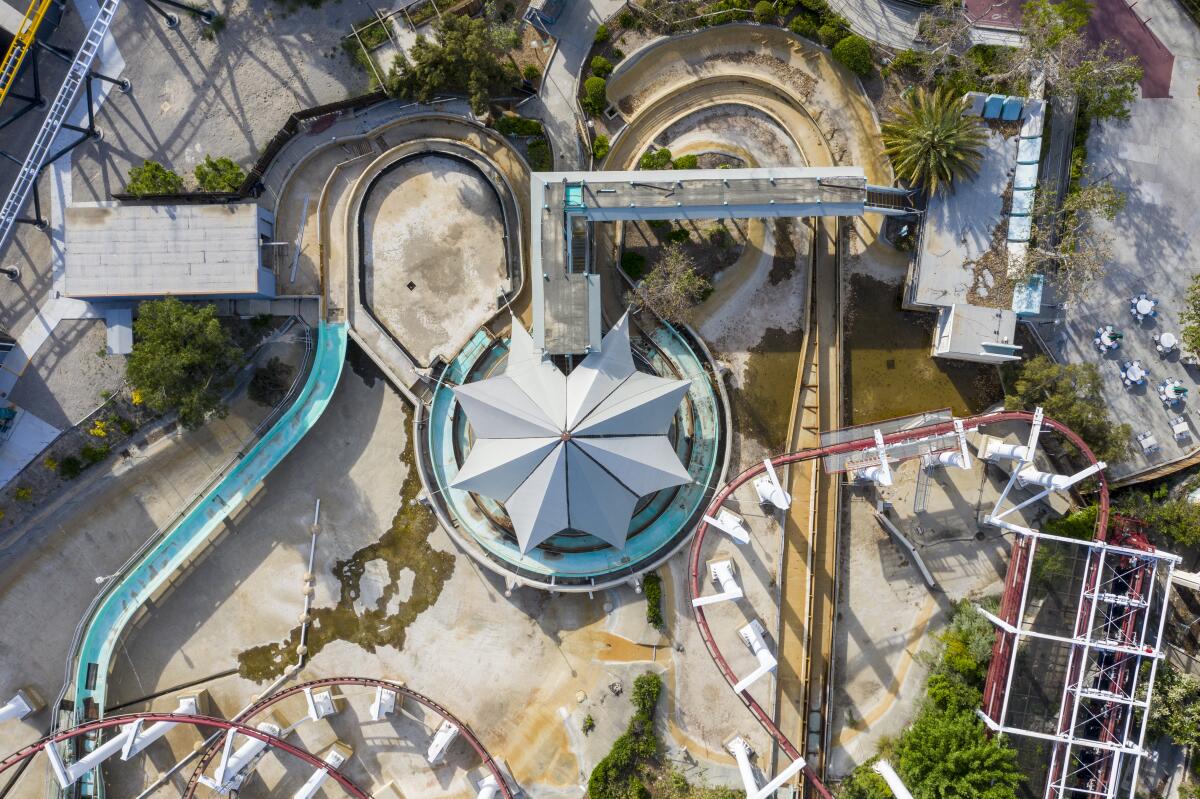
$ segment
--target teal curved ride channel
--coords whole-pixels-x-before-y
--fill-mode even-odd
[[[89,704],[103,717],[111,658],[125,629],[137,612],[202,548],[228,516],[239,507],[317,422],[332,398],[344,364],[347,347],[347,324],[320,323],[313,366],[297,399],[245,456],[108,591],[88,620],[79,646],[74,684],[74,704],[76,716],[82,718]]]

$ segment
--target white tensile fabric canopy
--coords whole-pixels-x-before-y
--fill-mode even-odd
[[[634,507],[641,496],[692,480],[667,436],[671,422],[691,381],[662,378],[634,370],[627,315],[603,337],[601,351],[588,354],[568,377],[536,349],[529,334],[515,318],[505,373],[452,389],[473,428],[475,442],[451,486],[484,495],[504,504],[524,553],[566,528],[587,533],[623,550]]]

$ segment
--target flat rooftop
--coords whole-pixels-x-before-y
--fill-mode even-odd
[[[113,203],[79,203],[67,208],[65,216],[65,295],[76,297],[147,297],[169,295],[251,295],[260,294],[260,208],[255,204],[189,205],[124,205]]]

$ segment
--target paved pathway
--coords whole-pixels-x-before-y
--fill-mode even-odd
[[[558,39],[558,47],[546,69],[539,95],[526,103],[527,113],[542,119],[554,151],[556,170],[584,169],[588,162],[588,156],[581,143],[577,131],[582,119],[576,103],[576,80],[582,69],[583,62],[593,43],[596,29],[603,21],[619,11],[624,5],[623,0],[590,0],[592,1],[567,3],[562,15],[549,30]]]
[[[850,21],[851,28],[857,33],[871,40],[892,48],[908,49],[913,47],[917,32],[917,23],[922,11],[916,7],[887,0],[830,0],[829,6]]]

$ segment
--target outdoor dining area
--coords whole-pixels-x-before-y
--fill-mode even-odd
[[[1121,368],[1121,375],[1125,386],[1130,387],[1136,385],[1144,385],[1149,374],[1142,365],[1139,360],[1126,361]]]
[[[1109,351],[1118,349],[1124,334],[1114,328],[1110,323],[1102,328],[1098,328],[1093,343],[1101,353],[1105,353]]]
[[[1142,293],[1130,299],[1130,313],[1138,322],[1142,322],[1145,318],[1157,316],[1157,309],[1158,301],[1149,297],[1146,293]]]
[[[1178,347],[1178,342],[1176,336],[1171,333],[1165,333],[1161,334],[1155,333],[1152,337],[1156,345],[1156,349],[1160,355],[1165,356],[1169,354]]]
[[[1188,390],[1178,378],[1166,378],[1158,385],[1158,391],[1160,399],[1165,406],[1175,406],[1187,398]]]

